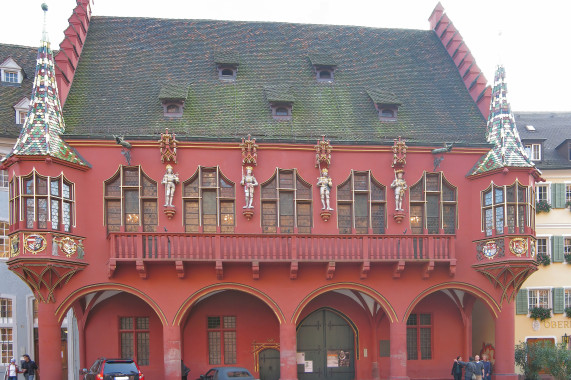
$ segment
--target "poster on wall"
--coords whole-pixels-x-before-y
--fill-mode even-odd
[[[313,361],[305,361],[304,366],[304,372],[308,373],[312,373],[313,371]]]
[[[296,357],[296,361],[298,365],[305,365],[305,353],[303,352],[297,352]]]
[[[350,367],[350,356],[348,351],[340,350],[327,350],[327,368],[346,367]]]

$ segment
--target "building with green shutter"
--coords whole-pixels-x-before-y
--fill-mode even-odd
[[[530,157],[541,171],[546,181],[536,184],[537,215],[536,220],[536,245],[537,259],[540,264],[540,269],[525,281],[517,295],[515,331],[516,342],[525,341],[531,344],[546,340],[558,343],[567,340],[571,333],[571,166],[571,113],[522,113],[515,116],[522,141],[526,148]],[[551,309],[550,317],[541,321],[532,318],[530,311],[533,307]]]

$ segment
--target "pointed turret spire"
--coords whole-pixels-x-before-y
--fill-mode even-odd
[[[507,99],[507,87],[505,79],[505,68],[499,65],[496,70],[488,120],[486,134],[487,141],[493,144],[493,148],[484,156],[479,161],[472,169],[468,175],[474,175],[492,171],[498,169],[508,167],[534,167],[535,165],[531,162],[526,153],[517,130],[515,120],[509,103]]]
[[[90,165],[80,157],[75,150],[62,140],[61,136],[65,130],[65,126],[62,114],[62,109],[58,94],[53,55],[46,30],[46,16],[48,8],[45,3],[41,5],[44,12],[44,24],[41,43],[38,51],[35,76],[29,111],[19,136],[9,156],[48,156],[84,166]]]

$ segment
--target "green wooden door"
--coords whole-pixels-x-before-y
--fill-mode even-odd
[[[265,349],[259,353],[259,368],[260,380],[279,380],[280,376],[280,355],[278,350],[274,349]]]
[[[354,334],[352,329],[346,321],[337,314],[328,310],[318,310],[307,317],[298,328],[297,335],[297,352],[305,356],[305,365],[298,364],[298,380],[350,380],[354,378],[354,362],[355,358],[354,343]]]

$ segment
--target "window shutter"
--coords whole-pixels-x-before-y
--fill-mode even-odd
[[[516,297],[516,314],[528,314],[529,310],[528,305],[528,293],[527,289],[520,289]]]
[[[561,183],[556,183],[551,185],[551,193],[552,191],[551,203],[553,208],[564,208],[565,206],[565,184]]]
[[[561,236],[553,236],[552,239],[552,261],[555,262],[563,262],[564,260],[564,255],[563,250],[564,252],[563,243],[563,237]]]
[[[562,288],[553,288],[553,313],[556,314],[554,313],[560,314],[564,312],[564,289]]]

